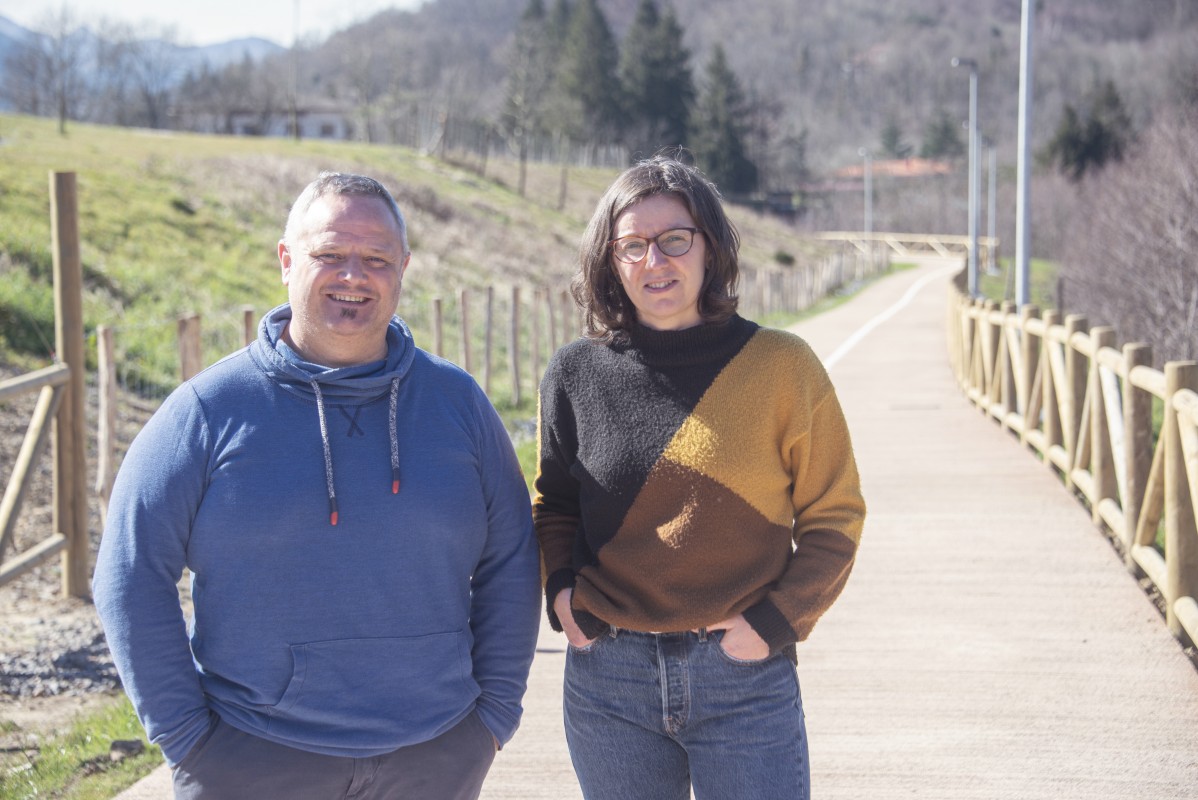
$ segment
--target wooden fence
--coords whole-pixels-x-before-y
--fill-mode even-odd
[[[409,324],[428,337],[417,343],[438,356],[448,358],[476,377],[492,401],[505,400],[519,407],[527,389],[535,394],[545,362],[556,349],[582,333],[582,316],[565,287],[511,285],[455,290],[448,297],[434,296],[426,309],[400,310]],[[881,273],[890,265],[888,255],[880,250],[872,255],[845,250],[828,254],[816,262],[787,268],[741,268],[741,313],[752,317],[803,311],[842,287]],[[238,342],[225,342],[214,351],[206,353],[202,315],[190,311],[176,321],[180,379],[184,382],[220,356],[254,339],[259,311],[245,305],[239,310]],[[497,397],[500,354],[506,367],[506,394]],[[101,355],[112,352],[111,344],[100,344]],[[112,334],[98,334],[98,340]]]
[[[57,364],[46,369],[0,382],[0,401],[37,391],[40,395],[0,505],[0,586],[5,584],[58,553],[62,555],[62,589],[64,596],[87,596],[89,592],[89,556],[84,399],[84,345],[82,311],[82,270],[77,222],[76,182],[74,173],[50,173],[50,185]],[[52,528],[49,534],[10,559],[5,555],[13,541],[13,532],[32,477],[32,468],[46,447],[47,422],[53,418],[54,464],[53,486],[54,502]]]
[[[87,596],[90,567],[86,449],[84,330],[82,316],[82,276],[74,173],[51,173],[57,365],[0,382],[0,402],[33,392],[41,392],[0,504],[0,586],[56,555],[62,553],[64,596]],[[501,333],[496,310],[498,289],[458,290],[449,304],[433,297],[428,316],[432,352],[453,359],[479,379],[486,393],[494,399],[495,362],[500,340],[506,338],[507,398],[515,408],[535,393],[544,364],[555,349],[579,334],[582,319],[564,287],[506,287],[508,320]],[[741,308],[746,317],[804,310],[842,286],[877,274],[889,266],[887,255],[844,248],[814,263],[764,268],[742,267]],[[99,402],[97,479],[94,486],[103,522],[117,464],[118,351],[115,340],[120,331],[101,326],[96,330]],[[46,446],[52,418],[54,446],[54,515],[50,533],[9,558],[6,552],[15,546],[14,531],[35,465]],[[239,342],[221,342],[213,352],[204,352],[201,315],[186,313],[176,323],[180,380],[187,380],[217,358],[253,339],[259,311],[243,306],[236,326]],[[456,320],[457,353],[446,353],[445,318]],[[476,296],[482,296],[482,336],[478,337],[475,324]],[[481,337],[480,359],[474,357]]]
[[[1090,511],[1095,524],[1109,532],[1133,574],[1146,576],[1162,595],[1169,630],[1184,643],[1198,643],[1198,531],[1195,526],[1195,509],[1198,505],[1198,363],[1168,362],[1162,371],[1152,368],[1151,346],[1138,343],[1118,345],[1113,327],[1091,325],[1083,315],[1062,315],[1027,305],[1017,312],[1012,305],[970,300],[964,290],[962,273],[950,295],[948,315],[949,355],[956,377],[972,402],[1034,451]]]

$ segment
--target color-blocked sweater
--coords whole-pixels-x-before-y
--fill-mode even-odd
[[[551,603],[562,589],[572,587],[574,617],[585,634],[597,637],[611,625],[642,631],[684,631],[710,625],[741,613],[775,653],[805,638],[842,590],[851,569],[863,526],[865,508],[847,426],[828,374],[808,345],[798,337],[735,317],[724,323],[662,333],[641,326],[613,344],[580,339],[560,349],[550,361],[540,388],[539,463],[533,506],[551,624],[561,630]]]

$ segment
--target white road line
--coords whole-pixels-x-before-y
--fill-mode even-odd
[[[829,370],[846,355],[870,333],[892,317],[910,303],[919,292],[929,283],[935,280],[941,280],[948,275],[960,271],[958,265],[929,274],[923,277],[910,287],[900,300],[890,307],[870,320],[855,332],[824,360],[825,368]]]

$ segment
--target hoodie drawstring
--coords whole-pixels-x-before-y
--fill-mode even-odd
[[[324,461],[326,482],[330,508],[330,524],[335,527],[338,522],[338,509],[334,484],[333,469],[323,397],[320,386],[314,378],[310,383],[316,398]]]
[[[398,494],[400,483],[398,438],[397,429],[397,409],[399,386],[399,377],[394,377],[391,382],[389,406],[389,425],[392,478],[392,494]]]
[[[326,482],[330,508],[330,524],[336,527],[339,515],[335,489],[333,467],[323,395],[318,382],[313,378],[309,383],[315,395],[316,399],[324,461]],[[392,484],[392,494],[398,494],[400,485],[399,452],[397,424],[397,414],[399,383],[399,377],[394,377],[391,382],[389,401],[389,429]]]

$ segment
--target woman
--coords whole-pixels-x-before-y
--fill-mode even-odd
[[[762,328],[736,315],[739,239],[713,186],[693,167],[660,155],[624,171],[601,199],[583,239],[573,294],[585,313],[587,336],[560,349],[547,367],[540,395],[540,457],[533,514],[542,552],[549,621],[569,638],[564,697],[565,726],[571,755],[585,798],[666,800],[695,798],[806,798],[810,794],[806,739],[796,668],[796,648],[842,589],[852,565],[865,513],[846,423],[826,372],[809,347],[794,335]]]

